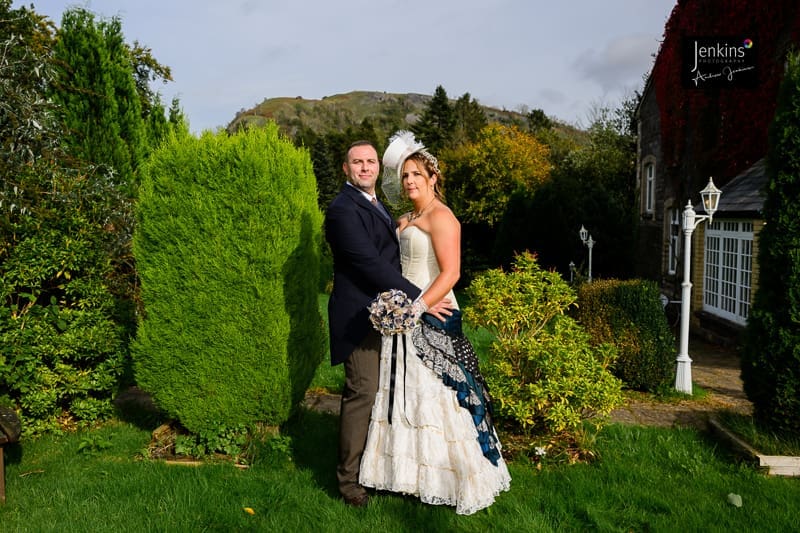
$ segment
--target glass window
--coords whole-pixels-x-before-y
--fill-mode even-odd
[[[746,324],[750,309],[752,276],[753,224],[748,221],[716,221],[706,229],[705,238],[703,304],[703,309],[711,313],[742,325]]]
[[[682,210],[675,208],[669,210],[669,234],[668,257],[667,264],[668,274],[674,275],[677,271],[680,253],[681,233],[681,218]]]
[[[655,195],[655,165],[652,163],[647,163],[644,168],[645,182],[644,192],[645,196],[645,213],[652,213],[654,209]]]

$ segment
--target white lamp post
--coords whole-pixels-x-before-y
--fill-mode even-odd
[[[575,267],[575,263],[572,261],[570,261],[569,265],[570,279],[570,283],[572,283],[574,278]]]
[[[588,232],[583,225],[579,231],[579,235],[584,245],[587,246],[589,251],[588,256],[588,282],[592,282],[592,250],[595,243],[596,243]]]
[[[692,284],[690,280],[691,256],[691,240],[694,229],[701,223],[706,220],[711,224],[713,215],[717,209],[722,191],[714,186],[712,178],[710,178],[707,186],[701,191],[702,205],[707,215],[697,215],[692,206],[691,201],[688,201],[683,213],[684,252],[683,279],[682,285],[680,338],[677,363],[675,387],[677,391],[692,395],[691,360],[688,353],[689,319],[691,290]]]

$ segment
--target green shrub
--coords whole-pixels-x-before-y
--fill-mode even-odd
[[[135,375],[140,386],[152,394],[157,404],[192,432],[204,436],[261,421],[278,426],[288,418],[291,408],[300,401],[324,353],[325,333],[317,299],[322,217],[316,203],[315,182],[308,155],[280,137],[276,126],[272,123],[265,128],[248,130],[232,136],[207,132],[197,139],[187,134],[172,136],[152,157],[143,172],[134,249],[142,283],[143,316],[133,348]]]
[[[13,199],[6,193],[2,206],[16,205],[16,209],[4,209],[0,215],[3,247],[0,253],[0,394],[11,399],[21,412],[24,432],[28,435],[88,424],[112,413],[111,395],[116,391],[126,358],[126,333],[117,315],[117,299],[110,287],[114,277],[111,248],[114,237],[103,228],[113,208],[114,194],[106,179],[99,175],[60,170],[37,165],[27,173],[17,173]]]
[[[497,415],[527,435],[545,435],[574,434],[580,431],[585,422],[601,427],[612,410],[622,403],[621,383],[606,369],[616,356],[612,345],[591,346],[589,337],[575,320],[564,314],[576,301],[574,290],[555,272],[542,271],[533,255],[525,253],[517,256],[510,273],[497,268],[478,275],[467,289],[471,301],[464,314],[471,322],[488,329],[497,336],[490,349],[489,360],[484,372],[494,401]]]
[[[137,159],[143,158],[138,98],[150,105],[140,113],[147,116],[148,131],[155,140],[156,125],[164,126],[163,110],[156,94],[147,89],[137,92],[136,79],[156,79],[163,72],[147,51],[138,55],[122,43],[118,21],[100,28],[69,24],[55,32],[55,27],[30,8],[11,9],[11,2],[1,1],[0,6],[0,188],[0,402],[19,411],[26,435],[87,425],[112,413],[112,397],[129,362],[126,343],[133,330],[136,275],[130,256],[131,204],[126,192],[136,166],[111,156],[110,138],[121,137],[136,143]],[[67,53],[73,44],[82,51],[74,54]],[[110,92],[97,88],[104,83]]]
[[[577,320],[586,328],[595,345],[606,343],[616,345],[619,356],[611,366],[611,371],[631,389],[653,392],[669,385],[674,376],[676,354],[675,339],[670,329],[661,303],[658,285],[654,282],[642,280],[601,280],[591,283],[583,283],[578,290],[578,307],[576,313]]]
[[[189,435],[177,434],[175,438],[175,454],[180,455],[186,455],[194,457],[201,457],[213,453],[222,453],[228,456],[240,456],[247,441],[248,433],[247,428],[243,426],[236,427],[216,428],[208,432],[201,432]]]
[[[759,423],[776,432],[800,437],[800,252],[800,130],[800,53],[789,55],[788,66],[779,94],[777,111],[770,129],[770,146],[767,161],[768,182],[763,212],[765,225],[759,236],[758,256],[759,274],[758,288],[748,322],[742,358],[742,376],[745,392],[753,404],[755,417]]]

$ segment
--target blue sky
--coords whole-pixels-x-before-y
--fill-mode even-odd
[[[600,106],[616,107],[623,98],[643,86],[675,0],[561,0],[553,3],[530,0],[243,0],[13,0],[14,7],[33,4],[36,11],[49,17],[58,25],[67,7],[82,6],[102,17],[119,16],[127,42],[135,40],[152,49],[157,61],[172,68],[174,82],[156,87],[168,102],[177,95],[194,132],[226,126],[240,110],[251,108],[267,98],[300,96],[312,99],[359,90],[430,94],[441,84],[452,99],[467,93],[484,105],[512,110],[543,109],[547,115],[577,126],[588,126],[593,110]]]

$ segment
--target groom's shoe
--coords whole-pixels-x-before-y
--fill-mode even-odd
[[[345,504],[349,506],[358,508],[367,506],[369,501],[369,497],[367,493],[365,493],[352,497],[343,497]]]

